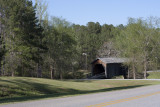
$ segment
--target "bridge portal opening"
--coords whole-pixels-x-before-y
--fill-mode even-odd
[[[102,64],[96,64],[93,69],[93,75],[97,75],[100,74],[105,73],[105,70]]]

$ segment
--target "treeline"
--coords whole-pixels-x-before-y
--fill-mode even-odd
[[[129,58],[129,62],[126,64],[129,66],[129,70],[132,75],[132,78],[137,78],[140,73],[144,75],[139,77],[142,78],[146,79],[147,77],[147,71],[151,70],[155,71],[158,69],[160,69],[159,67],[160,61],[160,28],[159,30],[160,24],[160,19],[156,17],[148,17],[150,18],[142,19],[144,18],[139,18],[137,19],[131,18],[128,20],[128,24],[114,39],[115,46],[118,51],[119,51],[121,57],[125,57]]]
[[[158,51],[159,47],[159,34],[158,23],[158,19],[153,20],[149,20],[135,19],[129,18],[128,25],[124,26],[122,24],[118,26],[109,25],[107,24],[101,25],[97,22],[88,22],[86,26],[82,25],[77,25],[69,22],[62,18],[55,17],[51,17],[46,13],[47,7],[46,3],[41,1],[37,0],[34,7],[31,0],[4,0],[0,2],[0,68],[0,76],[20,76],[39,77],[56,79],[73,78],[82,78],[81,73],[76,71],[83,70],[90,70],[90,63],[97,57],[127,57],[131,59],[128,64],[130,68],[129,69],[133,76],[133,78],[136,78],[136,72],[144,72],[144,78],[147,70],[155,69],[158,68],[159,59],[159,55]]]
[[[65,19],[54,17],[48,18],[49,16],[47,15],[46,8],[47,8],[44,2],[36,1],[36,5],[34,7],[31,0],[6,0],[4,1],[0,1],[0,35],[1,39],[0,46],[0,75],[5,76],[29,76],[34,77],[57,78],[55,79],[62,78],[77,78],[74,76],[68,74],[71,72],[75,72],[71,74],[73,74],[77,71],[81,69],[89,69],[90,63],[92,61],[96,58],[97,51],[102,45],[106,41],[113,37],[113,32],[115,28],[113,25],[109,25],[105,24],[102,26],[98,23],[90,22],[85,26],[76,25],[66,21]]]

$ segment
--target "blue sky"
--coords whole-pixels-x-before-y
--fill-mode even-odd
[[[54,16],[61,17],[73,23],[82,25],[86,25],[88,21],[89,22],[91,21],[95,22],[99,22],[101,24],[112,24],[116,26],[117,25],[122,24],[126,25],[128,17],[138,18],[141,17],[146,18],[150,16],[155,16],[160,17],[160,0],[46,0],[48,3],[48,12],[50,16]]]

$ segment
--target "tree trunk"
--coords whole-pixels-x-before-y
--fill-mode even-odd
[[[14,77],[14,70],[16,70],[12,68],[14,68],[13,61],[14,60],[13,57],[13,53],[11,52],[10,54],[11,58],[12,59],[8,61],[10,61],[9,64],[9,65],[11,69],[11,76]],[[11,42],[10,40],[10,44],[11,46]]]
[[[51,79],[53,79],[53,68],[54,67],[50,66],[50,71]]]
[[[133,75],[133,79],[136,79],[136,72],[135,69],[136,71],[135,66],[135,62],[136,58],[135,60],[135,55],[133,56],[132,65]]]
[[[132,66],[133,74],[133,79],[136,79],[135,68],[135,64],[133,62]]]
[[[63,77],[62,73],[60,73],[60,74],[60,78],[62,81]]]
[[[24,76],[24,64],[22,62],[22,71],[21,75]]]
[[[2,55],[3,57],[2,53],[3,55],[2,50],[2,43],[1,30],[1,22],[0,25],[0,76],[2,75],[1,68]]]
[[[40,64],[38,62],[37,67],[37,77],[40,78],[42,77],[42,72]]]
[[[145,57],[144,66],[144,79],[148,78],[147,77],[147,64],[146,59]]]
[[[60,67],[60,79],[62,80],[63,79],[62,70]]]
[[[2,72],[1,67],[2,69],[1,61],[0,59],[0,76],[2,76]]]
[[[5,56],[3,60],[2,71],[2,75],[5,76],[5,69],[4,65],[5,61]]]
[[[130,71],[128,67],[128,80],[130,76]]]
[[[12,71],[12,75],[10,76],[14,77],[14,71]]]

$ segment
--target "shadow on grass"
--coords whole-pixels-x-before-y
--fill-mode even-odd
[[[139,87],[145,86],[147,85],[140,85],[130,86],[116,87],[103,89],[88,91],[89,90],[85,91],[86,90],[82,91],[73,89],[66,89],[65,87],[65,89],[55,86],[53,90],[53,86],[52,84],[52,89],[50,85],[46,84],[32,82],[26,81],[21,80],[23,81],[14,80],[16,81],[8,81],[7,79],[7,82],[9,82],[19,85],[23,88],[24,86],[31,87],[31,90],[30,91],[34,90],[42,94],[43,95],[28,94],[17,92],[15,90],[15,94],[20,95],[24,95],[20,97],[3,98],[0,98],[0,103],[4,103],[19,102],[23,101],[36,100],[46,98],[52,98],[65,96],[74,95],[87,94],[101,92],[105,92],[117,90],[128,89]],[[2,79],[1,81],[3,81]],[[5,79],[4,81],[6,81]]]

